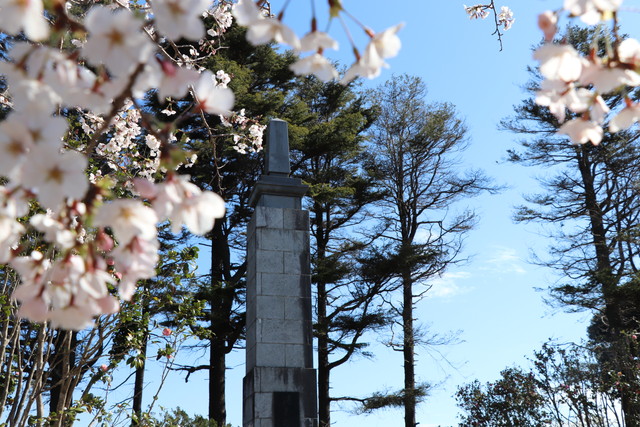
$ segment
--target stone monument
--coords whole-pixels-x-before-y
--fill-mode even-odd
[[[265,171],[253,191],[250,202],[256,208],[247,230],[247,292],[246,374],[243,385],[243,427],[317,427],[317,401],[316,372],[313,366],[310,272],[309,223],[308,212],[301,209],[301,199],[308,189],[300,180],[289,177],[290,166],[287,122],[273,119],[267,129]]]

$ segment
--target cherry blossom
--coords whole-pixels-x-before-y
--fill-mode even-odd
[[[26,116],[33,115],[41,116],[50,114],[61,100],[60,96],[38,76],[44,72],[43,68],[50,58],[50,50],[43,47],[34,47],[25,42],[15,43],[9,54],[13,62],[0,61],[0,74],[4,75],[8,83],[10,92],[13,98],[14,111],[22,111]]]
[[[342,78],[341,83],[346,84],[354,80],[358,75],[366,78],[375,78],[380,74],[382,66],[383,67],[389,66],[384,61],[373,44],[370,43],[367,47],[364,54],[350,67]]]
[[[212,28],[206,31],[212,37],[214,37],[223,34],[232,25],[233,21],[233,16],[231,12],[231,5],[227,4],[218,4],[218,6],[211,12],[208,13],[213,16],[218,26],[217,30]]]
[[[102,64],[108,65],[109,70],[117,75],[128,75],[140,62],[144,62],[152,55],[153,46],[148,38],[141,30],[142,23],[138,20],[128,11],[124,9],[119,9],[114,12],[103,6],[94,6],[88,13],[85,19],[85,25],[91,29],[90,35],[82,50],[84,56],[95,65]]]
[[[550,44],[546,43],[535,51],[533,57],[540,62],[539,68],[542,75],[551,80],[561,80],[565,82],[577,81],[581,75],[583,63],[582,59],[576,50],[572,46],[566,45]]]
[[[248,41],[254,45],[266,44],[272,41],[289,45],[295,49],[299,50],[301,46],[299,39],[293,30],[284,24],[278,18],[265,17],[261,11],[252,0],[241,0],[232,8],[232,13],[239,25],[247,26],[248,28],[246,37]]]
[[[18,179],[22,170],[21,168],[29,152],[34,146],[30,131],[21,120],[15,120],[16,116],[10,115],[8,119],[0,123],[0,174],[11,179]]]
[[[85,272],[85,262],[81,256],[69,253],[66,256],[53,262],[45,277],[45,291],[49,297],[51,304],[54,309],[69,306],[79,290],[77,286],[80,278]]]
[[[557,134],[567,134],[574,144],[584,144],[590,141],[595,145],[599,145],[603,136],[603,129],[596,123],[590,120],[587,120],[583,118],[579,118],[565,122],[559,129]]]
[[[220,87],[224,88],[228,87],[228,83],[231,81],[231,77],[223,70],[218,70],[215,75],[216,79],[218,83],[218,87]]]
[[[200,18],[201,14],[208,8],[211,0],[150,0],[153,11],[156,24],[160,33],[172,40],[177,40],[182,37],[191,40],[197,40],[203,37],[204,33],[204,26]]]
[[[109,305],[109,299],[102,299],[110,295],[108,293],[107,284],[114,284],[116,281],[113,275],[108,272],[106,261],[101,257],[93,257],[87,264],[87,268],[83,275],[78,280],[79,289],[95,300],[100,301],[99,304],[104,304]]]
[[[34,250],[27,256],[22,256],[16,257],[11,260],[11,265],[14,270],[19,273],[22,279],[22,285],[27,286],[41,283],[45,274],[51,266],[50,260],[46,259],[42,253]]]
[[[503,25],[504,30],[509,30],[512,26],[515,21],[514,17],[513,12],[510,8],[506,6],[502,6],[497,18],[499,24]]]
[[[106,203],[99,207],[94,219],[94,226],[110,227],[118,241],[122,244],[129,242],[134,238],[149,239],[154,239],[157,233],[156,226],[158,218],[154,211],[138,200],[119,199]]]
[[[270,18],[270,17],[253,21],[249,25],[246,37],[248,41],[254,45],[266,44],[272,41],[279,43],[288,45],[295,49],[300,50],[301,46],[299,39],[293,30],[276,18]]]
[[[326,82],[338,78],[338,72],[328,59],[320,54],[316,53],[299,60],[290,66],[290,69],[297,75],[314,75],[321,81]]]
[[[621,42],[618,46],[618,56],[621,62],[627,64],[631,65],[635,68],[640,67],[640,43],[638,40],[631,38],[627,38]]]
[[[610,120],[609,125],[609,132],[617,132],[626,129],[630,127],[640,119],[640,104],[629,102],[628,101],[628,105],[623,109],[615,116]]]
[[[9,216],[18,217],[26,216],[29,211],[29,203],[23,192],[16,188],[9,188],[0,186],[0,211]]]
[[[49,320],[49,308],[48,304],[40,293],[36,293],[32,295],[28,295],[25,291],[38,291],[43,288],[34,287],[32,288],[19,288],[13,293],[13,297],[22,302],[17,313],[17,317],[29,319],[34,322],[44,322]]]
[[[371,42],[377,51],[381,58],[390,58],[397,55],[401,47],[401,43],[400,39],[397,35],[398,31],[404,27],[404,22],[378,33],[374,36]]]
[[[138,280],[152,278],[155,274],[155,267],[158,261],[158,254],[159,244],[156,238],[146,240],[135,235],[128,244],[121,244],[111,252],[117,270],[120,275],[120,280],[118,284],[118,291],[120,296],[125,300],[130,300],[135,290]]]
[[[616,11],[622,2],[622,0],[564,0],[564,9],[570,12],[571,15],[580,17],[583,22],[589,25],[595,25],[609,13]]]
[[[10,208],[12,207],[4,205],[0,207],[0,263],[7,263],[11,258],[11,251],[19,242],[19,240],[25,230],[24,226],[17,221],[16,220],[16,213]]]
[[[63,84],[56,85],[56,91],[60,94],[61,100],[65,104],[71,106],[76,106],[83,109],[89,110],[96,114],[106,114],[111,108],[114,92],[114,87],[109,85],[109,81],[101,82],[93,72],[84,67],[79,66],[76,70],[77,79],[74,86],[68,87]]]
[[[46,207],[56,211],[60,204],[64,202],[66,198],[81,199],[88,189],[88,182],[84,173],[87,163],[86,157],[76,152],[69,152],[59,153],[58,148],[50,145],[37,145],[29,152],[28,157],[29,173],[23,173],[21,177],[24,185],[36,193],[40,202]]]
[[[489,7],[482,5],[469,6],[463,5],[465,11],[469,16],[470,19],[486,19],[489,15],[489,10],[488,12]]]
[[[171,220],[173,233],[178,233],[184,224],[192,233],[203,235],[212,229],[215,219],[223,217],[225,212],[224,200],[214,192],[200,190],[197,186],[189,182],[189,175],[171,175],[166,182],[156,186],[153,190],[146,188],[142,191],[147,195],[152,197],[152,206],[160,219],[166,218]],[[136,180],[136,186],[147,186],[140,180]]]
[[[541,89],[536,92],[536,103],[540,105],[549,107],[552,114],[557,118],[559,122],[564,122],[567,108],[576,113],[581,113],[587,111],[591,101],[592,95],[590,91],[584,88],[578,88],[577,90],[573,84],[568,84],[559,80],[544,80],[541,84]]]
[[[235,18],[238,25],[244,26],[248,26],[261,19],[264,19],[262,12],[252,0],[239,0],[234,6],[232,10],[233,17]]]
[[[2,10],[2,19],[0,23],[0,29],[11,34],[18,34],[20,30],[24,30],[25,35],[32,40],[39,41],[45,39],[49,34],[49,26],[43,14],[43,5],[42,0],[0,0],[0,10]]]
[[[325,32],[317,31],[313,31],[306,34],[300,41],[300,51],[304,52],[311,51],[316,51],[326,49],[338,49],[338,44],[330,35]]]
[[[376,78],[380,73],[382,67],[388,67],[388,64],[384,62],[384,59],[396,56],[401,48],[401,42],[396,33],[405,25],[402,23],[387,29],[375,35],[370,29],[365,30],[371,39],[365,50],[364,54],[349,68],[340,82],[344,84],[351,82],[357,75],[368,78]]]
[[[627,70],[619,68],[613,68],[602,65],[600,61],[597,62],[584,60],[583,67],[579,82],[585,86],[592,84],[597,91],[601,93],[608,93],[623,85],[637,86],[640,85],[640,75],[632,70]]]
[[[21,275],[22,283],[12,292],[12,298],[22,303],[17,315],[21,317],[26,317],[34,321],[41,322],[47,320],[48,314],[49,298],[45,291],[46,274],[48,273],[50,266],[50,261],[44,258],[41,252],[34,251],[28,256],[16,257],[11,260],[11,266]]]
[[[178,66],[169,60],[156,58],[156,61],[153,61],[148,64],[153,74],[152,80],[147,86],[157,88],[157,93],[160,100],[170,97],[181,98],[187,93],[189,87],[198,81],[199,75],[197,71]]]
[[[607,115],[610,111],[610,109],[604,100],[599,94],[593,99],[592,106],[590,113],[590,118],[595,122],[601,125],[603,124]]]
[[[618,50],[608,49],[602,54],[593,49],[586,57],[581,57],[576,50],[566,44],[550,44],[557,29],[557,13],[547,12],[539,16],[539,27],[544,32],[546,44],[535,51],[534,58],[540,61],[540,73],[549,80],[543,81],[536,97],[536,103],[548,107],[561,123],[565,117],[565,107],[576,113],[582,113],[582,117],[564,123],[557,132],[568,135],[573,143],[585,143],[590,141],[595,145],[601,143],[603,132],[602,126],[611,110],[601,95],[612,93],[624,93],[627,87],[640,87],[640,75],[637,71],[640,64],[640,44],[637,40],[630,38],[622,40],[618,37],[618,30],[614,29],[611,45]],[[587,24],[594,25],[611,18],[616,18],[622,0],[564,0],[564,9],[568,11],[571,17],[578,17]],[[640,117],[635,103],[626,98],[626,106],[609,121],[608,131],[617,132],[632,126]],[[617,19],[612,19],[612,26],[618,26]]]
[[[67,121],[61,117],[26,115],[22,113],[14,113],[13,118],[17,122],[23,123],[26,127],[33,144],[38,145],[50,144],[55,146],[60,147],[63,138],[67,131],[68,127]]]
[[[49,314],[49,319],[53,328],[59,328],[69,330],[80,330],[94,326],[93,318],[101,312],[100,306],[93,300],[88,298],[83,298],[74,301],[70,304],[66,306],[52,310]]]
[[[221,121],[222,125],[228,128],[233,129],[237,132],[233,137],[234,144],[233,149],[242,154],[246,154],[250,152],[259,152],[262,148],[263,136],[266,126],[258,123],[254,120],[251,120],[245,116],[245,110],[243,109],[238,112],[227,117],[221,117]]]
[[[200,76],[199,80],[194,86],[194,91],[197,102],[197,108],[210,114],[228,115],[233,107],[234,99],[234,94],[229,88],[217,86],[215,76],[209,71],[205,71]]]
[[[44,233],[45,240],[55,244],[62,249],[69,249],[75,246],[76,240],[74,233],[68,229],[65,225],[53,218],[52,214],[48,213],[46,214],[35,214],[30,220],[31,225],[37,230]]]

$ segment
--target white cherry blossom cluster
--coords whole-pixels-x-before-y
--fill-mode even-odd
[[[153,88],[162,103],[168,96],[177,99],[192,95],[192,114],[231,115],[234,95],[227,86],[230,77],[221,71],[216,75],[179,66],[179,59],[167,56],[162,40],[176,41],[183,38],[198,41],[207,35],[200,15],[207,12],[216,17],[218,34],[230,25],[228,4],[219,12],[206,0],[152,0],[149,5],[154,28],[124,7],[91,6],[84,17],[68,15],[64,2],[51,2],[46,16],[42,0],[0,0],[0,30],[11,35],[23,34],[28,41],[10,43],[9,61],[0,61],[0,72],[9,89],[2,96],[2,105],[11,111],[0,124],[0,174],[7,183],[0,188],[0,262],[11,266],[22,278],[11,296],[20,303],[19,316],[65,329],[80,329],[91,325],[95,316],[117,312],[119,303],[113,292],[116,288],[125,301],[132,297],[137,281],[154,277],[158,255],[157,224],[169,220],[175,233],[184,225],[193,233],[203,234],[210,230],[216,218],[224,216],[224,202],[220,197],[189,182],[189,177],[169,172],[160,184],[140,177],[131,186],[89,163],[90,158],[125,176],[134,169],[139,176],[152,178],[160,168],[162,146],[173,148],[177,145],[173,134],[146,124],[136,102]],[[62,50],[64,34],[82,34]],[[151,154],[142,157],[138,145],[143,140]],[[77,118],[78,127],[70,134],[68,120]],[[128,188],[134,186],[139,196],[131,199]]]
[[[328,33],[317,30],[317,19],[315,14],[312,18],[310,31],[302,37],[298,37],[292,29],[283,23],[284,10],[276,16],[272,16],[262,8],[254,0],[238,0],[232,11],[237,23],[248,28],[246,37],[251,44],[258,45],[273,42],[287,45],[299,53],[311,52],[291,65],[291,70],[297,75],[314,75],[320,80],[324,82],[339,78],[339,74],[331,62],[323,55],[326,49],[338,49],[338,44]],[[347,84],[358,76],[369,78],[374,78],[379,75],[382,67],[388,67],[385,59],[396,56],[402,45],[397,34],[404,24],[400,24],[378,33],[367,27],[361,25],[362,29],[370,41],[361,53],[352,40],[352,48],[356,59],[341,80],[342,84]],[[341,0],[329,0],[331,19],[338,17],[344,10]]]
[[[503,26],[504,30],[509,30],[512,26],[515,21],[514,17],[513,12],[510,8],[506,6],[502,6],[499,14],[498,15],[498,24]]]
[[[499,12],[496,6],[494,0],[490,0],[489,3],[470,6],[463,5],[465,11],[469,17],[469,19],[485,19],[491,15],[493,15],[494,19],[495,29],[492,35],[496,36],[500,45],[500,50],[502,50],[502,42],[503,30],[506,31],[511,28],[515,21],[513,11],[507,6],[501,6]]]
[[[470,6],[463,5],[464,8],[470,19],[485,19],[490,16],[492,11],[496,17],[496,26],[502,26],[504,30],[509,30],[515,21],[513,11],[507,6],[501,6],[499,13],[493,1],[488,4],[481,4]]]
[[[486,19],[490,14],[490,10],[494,9],[492,4],[485,5],[481,4],[472,6],[462,5],[468,15],[470,19]]]
[[[215,37],[224,34],[228,28],[232,25],[233,21],[233,17],[231,13],[231,4],[221,4],[212,11],[207,11],[206,13],[214,18],[217,24],[217,28],[211,28],[207,30],[207,34],[212,37]]]
[[[596,146],[602,141],[604,125],[611,110],[602,98],[605,94],[621,94],[625,100],[625,106],[617,112],[608,122],[608,131],[615,132],[627,129],[640,119],[640,106],[629,97],[629,90],[640,85],[640,42],[631,38],[621,40],[617,34],[617,12],[623,0],[565,0],[564,9],[572,17],[578,17],[587,24],[592,25],[611,20],[613,39],[602,57],[595,42],[588,55],[584,56],[571,46],[565,43],[552,43],[556,33],[559,13],[548,11],[539,16],[538,24],[544,35],[545,43],[534,52],[534,59],[539,60],[539,69],[544,79],[536,96],[536,104],[548,107],[550,111],[562,124],[557,133],[567,135],[575,145],[590,142]],[[572,119],[566,121],[567,110],[575,114]]]
[[[215,193],[203,191],[189,181],[189,176],[170,173],[164,182],[157,184],[142,178],[135,180],[135,189],[150,205],[139,199],[120,198],[105,202],[96,197],[94,207],[68,197],[66,204],[43,214],[33,215],[29,222],[51,246],[46,254],[36,249],[26,256],[14,255],[20,252],[20,236],[26,228],[14,219],[27,213],[26,197],[10,197],[11,189],[2,188],[5,197],[1,217],[3,238],[0,252],[3,262],[7,262],[21,275],[22,283],[14,290],[13,297],[21,303],[19,315],[34,321],[52,321],[52,326],[68,329],[79,329],[92,325],[94,316],[116,312],[119,306],[118,300],[108,291],[111,286],[117,286],[120,298],[131,300],[137,281],[154,277],[159,247],[156,224],[167,219],[171,221],[173,231],[178,232],[183,224],[195,234],[204,234],[211,228],[215,219],[224,215],[224,201]],[[51,252],[58,252],[61,256],[50,258]]]
[[[261,124],[254,119],[246,117],[244,109],[227,117],[221,117],[221,124],[229,129],[234,141],[233,149],[242,154],[253,153],[261,151],[263,146],[263,136],[266,126]]]

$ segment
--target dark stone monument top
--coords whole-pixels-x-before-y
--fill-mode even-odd
[[[261,177],[254,188],[249,201],[252,206],[260,206],[280,208],[301,209],[301,200],[308,190],[308,186],[304,185],[300,179],[289,177],[290,171],[290,166],[288,132],[288,127],[285,121],[278,119],[271,119],[266,131],[265,164],[265,172]]]
[[[269,124],[266,133],[266,144],[265,171],[267,175],[278,175],[289,176],[290,172],[289,142],[288,137],[288,129],[287,122],[279,119],[272,119]]]

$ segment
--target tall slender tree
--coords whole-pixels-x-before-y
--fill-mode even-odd
[[[292,174],[301,178],[310,187],[306,205],[311,218],[313,285],[315,289],[315,333],[318,349],[318,380],[319,424],[323,427],[330,426],[331,402],[340,397],[330,395],[330,376],[333,369],[349,361],[353,355],[365,352],[366,344],[362,341],[364,333],[381,327],[388,321],[383,305],[374,303],[380,296],[377,288],[357,278],[357,255],[366,244],[357,240],[356,227],[362,223],[368,210],[382,195],[377,189],[371,173],[365,167],[364,145],[365,133],[375,118],[375,109],[365,107],[362,95],[358,95],[351,86],[345,86],[335,82],[323,84],[314,78],[301,79],[290,103],[297,105],[298,132],[294,131],[291,140],[293,160]]]
[[[426,391],[426,387],[416,383],[415,366],[417,328],[414,322],[414,308],[417,301],[428,289],[428,279],[434,277],[459,260],[463,236],[475,224],[476,216],[470,209],[453,216],[448,213],[456,202],[490,188],[489,181],[482,172],[475,170],[460,171],[459,155],[467,146],[466,127],[451,104],[425,103],[426,87],[420,78],[407,75],[395,76],[372,92],[370,102],[380,107],[379,116],[372,129],[370,153],[373,170],[378,171],[381,188],[386,195],[379,205],[380,215],[386,222],[387,229],[383,234],[387,245],[372,258],[378,266],[369,270],[379,275],[376,279],[386,281],[388,285],[401,291],[400,301],[394,308],[402,337],[400,342],[391,342],[392,347],[402,353],[404,362],[404,387],[400,394],[405,413],[405,427],[416,426],[416,407]]]

